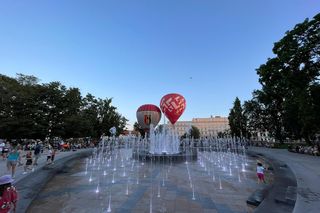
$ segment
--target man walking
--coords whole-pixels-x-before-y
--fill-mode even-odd
[[[39,143],[38,141],[35,147],[34,154],[34,166],[36,166],[39,164],[37,162],[40,156],[41,149],[41,145]]]

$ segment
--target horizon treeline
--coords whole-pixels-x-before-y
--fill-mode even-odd
[[[0,74],[0,138],[5,139],[41,139],[57,137],[65,138],[75,138],[86,137],[99,138],[102,134],[109,135],[109,129],[113,126],[117,128],[117,134],[122,133],[126,126],[127,119],[118,112],[116,107],[112,105],[112,98],[100,99],[89,93],[84,96],[81,95],[79,88],[73,87],[68,88],[57,81],[40,84],[38,77],[21,74],[17,74],[16,78],[12,78],[5,75]]]

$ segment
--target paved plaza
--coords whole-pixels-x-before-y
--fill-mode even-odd
[[[22,165],[16,167],[15,182],[16,183],[33,172],[29,170],[27,174],[24,174],[23,175],[25,162],[26,162],[25,157],[22,157]],[[43,168],[46,164],[47,153],[45,150],[40,156],[38,160],[38,166],[34,166],[34,172],[38,171],[38,170]],[[72,155],[80,151],[81,153],[81,150],[75,151],[77,152],[69,151],[63,152],[57,151],[55,158],[55,161],[57,161],[64,158]],[[1,156],[0,161],[0,176],[5,175],[11,175],[11,171],[8,171],[7,169],[6,162]],[[26,152],[27,151],[23,151],[21,156],[25,156]]]
[[[198,161],[182,162],[145,162],[130,160],[122,162],[121,149],[118,153],[113,153],[112,160],[103,162],[93,160],[88,165],[88,160],[83,159],[75,164],[70,170],[56,175],[39,194],[28,210],[33,213],[50,211],[55,212],[107,212],[110,204],[111,212],[179,212],[203,212],[238,213],[253,212],[253,207],[247,205],[246,200],[259,186],[256,179],[255,170],[256,159],[251,158],[242,162],[247,162],[246,171],[241,170],[242,155],[237,156],[232,153],[213,153],[207,152],[199,153]],[[218,154],[224,161],[218,164]],[[216,156],[216,160],[210,161],[210,156]],[[270,181],[269,174],[267,181]]]
[[[42,153],[38,161],[38,164],[35,168],[33,172],[29,171],[27,174],[23,174],[24,169],[22,168],[26,160],[22,157],[22,166],[17,166],[14,183],[19,193],[19,200],[17,206],[17,212],[19,213],[26,212],[27,208],[36,197],[37,195],[50,179],[57,174],[57,172],[63,170],[61,169],[66,168],[66,163],[73,160],[87,155],[88,154],[92,153],[92,149],[82,149],[77,151],[57,152],[54,163],[55,164],[47,165],[46,158],[46,152]],[[11,174],[11,172],[7,170],[6,161],[1,158],[0,163],[0,174],[3,175]],[[24,155],[25,151],[21,154]]]
[[[316,156],[313,156],[296,153],[291,153],[284,149],[274,149],[264,148],[250,147],[250,150],[255,152],[260,153],[267,157],[278,159],[288,165],[293,172],[296,178],[297,184],[297,198],[293,213],[315,212],[319,212],[320,204],[320,185],[319,181],[320,175],[320,158]]]
[[[287,212],[271,197],[265,199],[256,210],[246,204],[246,200],[260,185],[256,184],[255,169],[254,165],[257,159],[251,159],[246,173],[238,173],[242,176],[229,176],[229,171],[219,173],[218,167],[207,170],[196,162],[188,164],[195,188],[190,187],[188,178],[187,167],[184,162],[178,164],[160,163],[151,165],[147,162],[137,170],[130,170],[136,168],[137,164],[132,167],[129,162],[125,167],[127,176],[123,174],[123,169],[119,158],[117,172],[113,172],[113,166],[107,170],[105,176],[97,176],[104,170],[98,171],[98,167],[92,170],[91,177],[93,181],[89,181],[90,176],[89,169],[85,174],[86,158],[79,158],[75,161],[71,157],[76,154],[91,153],[91,150],[79,150],[75,152],[59,152],[56,156],[56,165],[46,166],[46,152],[42,155],[34,172],[23,175],[23,166],[17,167],[15,182],[21,195],[18,206],[23,213],[31,203],[28,212],[41,212],[45,211],[56,212],[89,212],[88,209],[97,209],[99,213],[108,209],[110,194],[112,195],[110,200],[112,212],[150,212],[150,201],[154,212],[218,212],[222,213],[243,212]],[[297,182],[297,196],[293,211],[294,213],[307,212],[316,212],[320,206],[320,185],[318,181],[320,174],[320,158],[312,156],[288,152],[287,150],[252,147],[249,147],[249,151],[258,155],[263,159],[270,159],[277,160],[281,166],[287,165],[292,171]],[[0,165],[0,175],[8,174],[5,162],[1,158]],[[56,167],[60,168],[50,175],[53,179],[46,179],[48,174],[43,175],[43,172],[50,171]],[[273,182],[272,171],[267,174],[269,184]],[[31,197],[33,185],[40,186]],[[213,169],[216,169],[215,181],[211,180]],[[221,189],[219,183],[219,176],[221,180]],[[115,182],[111,183],[114,176]],[[233,174],[238,170],[232,170]]]

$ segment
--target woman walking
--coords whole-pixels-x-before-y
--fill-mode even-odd
[[[17,148],[17,146],[14,147],[13,146],[9,152],[7,159],[7,167],[8,171],[11,171],[12,178],[16,177],[15,176],[16,167],[19,160],[19,164],[20,162],[20,152]]]
[[[27,170],[32,170],[33,172],[32,163],[33,162],[32,159],[33,159],[32,156],[32,152],[30,151],[28,151],[26,155],[26,162],[24,167],[24,171],[23,174],[27,174]]]

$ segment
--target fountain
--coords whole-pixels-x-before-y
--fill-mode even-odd
[[[91,157],[85,158],[78,176],[83,175],[83,181],[79,180],[75,181],[69,178],[73,182],[81,183],[82,185],[76,193],[81,194],[83,188],[84,198],[89,192],[98,196],[92,196],[89,206],[102,206],[104,212],[125,211],[124,207],[136,212],[157,212],[160,208],[169,212],[184,211],[178,207],[172,204],[168,196],[174,199],[184,199],[191,205],[200,212],[205,208],[212,206],[216,199],[221,202],[220,196],[225,196],[226,205],[233,205],[233,202],[228,202],[228,194],[236,194],[245,200],[248,187],[256,184],[255,169],[255,161],[246,157],[246,150],[235,143],[244,143],[235,138],[219,138],[211,137],[195,140],[189,137],[182,140],[172,131],[166,130],[159,132],[152,127],[149,132],[148,137],[143,138],[130,135],[121,138],[111,137],[102,137],[100,144]],[[74,203],[79,199],[73,199],[69,205],[73,207],[81,204]],[[204,207],[200,206],[205,198],[210,205]]]
[[[133,153],[133,158],[138,159],[142,161],[149,160],[149,162],[152,157],[155,161],[164,162],[169,159],[171,161],[178,162],[192,160],[197,160],[197,151],[193,145],[193,141],[189,138],[181,140],[177,133],[173,130],[167,129],[165,125],[161,133],[155,130],[151,123],[149,133],[138,145]],[[137,140],[140,141],[140,139]]]
[[[79,172],[64,179],[69,196],[63,196],[59,191],[53,192],[53,188],[48,187],[49,196],[45,195],[40,195],[44,200],[34,204],[34,209],[30,208],[31,212],[43,204],[52,202],[52,206],[63,206],[63,212],[90,212],[98,206],[102,207],[102,212],[164,212],[227,212],[239,211],[244,212],[249,212],[244,201],[256,187],[255,160],[248,159],[244,145],[246,141],[242,139],[229,137],[219,138],[212,136],[205,138],[195,139],[191,137],[191,127],[186,129],[187,137],[183,139],[173,130],[164,125],[162,131],[154,129],[160,120],[162,111],[172,124],[176,122],[185,109],[186,102],[180,94],[169,94],[163,97],[160,104],[161,110],[156,106],[148,104],[140,107],[137,112],[137,119],[142,128],[149,129],[145,137],[130,135],[122,137],[115,137],[117,128],[113,127],[109,130],[111,137],[102,136],[99,144],[93,151],[92,156],[78,163]],[[61,185],[58,178],[54,186]],[[51,208],[39,212],[51,211]],[[50,197],[58,195],[54,199]]]
[[[79,174],[83,174],[83,178],[72,182],[83,184],[74,192],[79,194],[84,193],[83,197],[88,198],[88,193],[97,194],[90,197],[90,202],[80,200],[82,198],[70,200],[70,208],[77,206],[82,206],[82,211],[90,211],[92,206],[102,206],[105,212],[125,212],[129,210],[133,212],[157,212],[157,210],[172,212],[187,212],[179,205],[171,205],[176,200],[187,202],[195,212],[202,212],[206,210],[214,212],[219,212],[218,207],[230,206],[234,209],[238,209],[239,202],[230,202],[229,195],[237,194],[242,200],[246,200],[246,193],[250,193],[252,185],[256,184],[253,159],[247,159],[245,147],[240,145],[246,141],[229,137],[223,138],[211,137],[196,139],[190,137],[190,127],[186,129],[187,137],[182,140],[175,131],[170,129],[166,126],[160,131],[150,124],[148,133],[143,137],[130,135],[122,137],[115,137],[116,131],[115,127],[110,129],[111,137],[102,136],[99,144],[94,150],[92,156],[84,160]],[[145,111],[141,119],[148,121],[152,120]],[[206,201],[206,205],[202,206],[204,200]],[[219,201],[223,204],[215,205]],[[58,199],[52,199],[55,203]],[[88,207],[83,204],[87,202]],[[67,180],[72,181],[72,177]],[[74,193],[71,189],[69,193]]]

